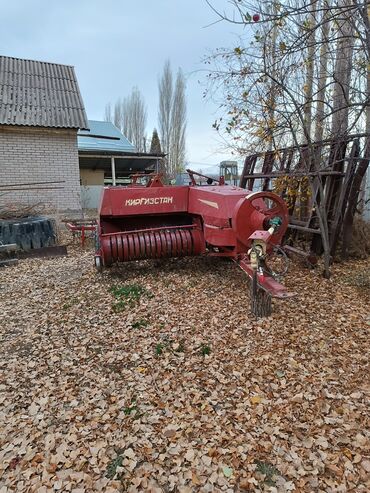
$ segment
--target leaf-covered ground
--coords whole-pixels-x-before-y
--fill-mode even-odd
[[[275,303],[273,317],[257,321],[250,316],[246,277],[233,263],[201,258],[123,265],[99,275],[94,272],[91,252],[73,251],[68,258],[23,261],[17,266],[0,271],[1,347],[0,358],[0,493],[13,492],[167,492],[271,491],[324,492],[370,491],[369,364],[369,295],[348,282],[356,273],[366,272],[366,261],[334,266],[332,280],[324,280],[318,272],[293,266],[285,283],[299,294],[295,299]]]

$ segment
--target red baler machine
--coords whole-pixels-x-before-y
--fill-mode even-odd
[[[119,186],[104,188],[100,204],[97,236],[98,246],[95,256],[95,265],[99,271],[115,263],[140,260],[203,255],[230,257],[251,277],[252,312],[257,316],[269,315],[271,311],[271,297],[284,298],[294,295],[276,280],[275,272],[267,265],[266,259],[277,249],[288,226],[288,212],[285,202],[278,196],[270,192],[253,192],[234,186],[224,184],[223,176],[218,180],[208,179],[208,186],[197,186],[194,176],[204,176],[189,170],[189,186],[171,186],[163,185],[159,174],[150,174],[147,185],[138,184],[140,175],[134,175],[132,184],[125,187]]]

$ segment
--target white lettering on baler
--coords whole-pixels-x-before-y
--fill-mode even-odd
[[[143,198],[131,199],[127,199],[125,202],[125,206],[132,206],[151,205],[168,204],[172,204],[173,202],[173,197],[153,197],[149,198],[141,197]]]

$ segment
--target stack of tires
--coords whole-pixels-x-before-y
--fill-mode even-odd
[[[0,244],[17,244],[21,250],[25,251],[55,245],[57,240],[56,233],[56,225],[54,220],[43,217],[28,217],[28,218],[5,220],[0,220]]]

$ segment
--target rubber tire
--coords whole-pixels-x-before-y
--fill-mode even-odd
[[[28,250],[51,246],[56,244],[56,225],[54,220],[39,216],[41,217],[31,217],[19,219],[7,220],[0,220],[0,241],[4,244],[15,243],[19,246],[21,250],[28,251]]]

